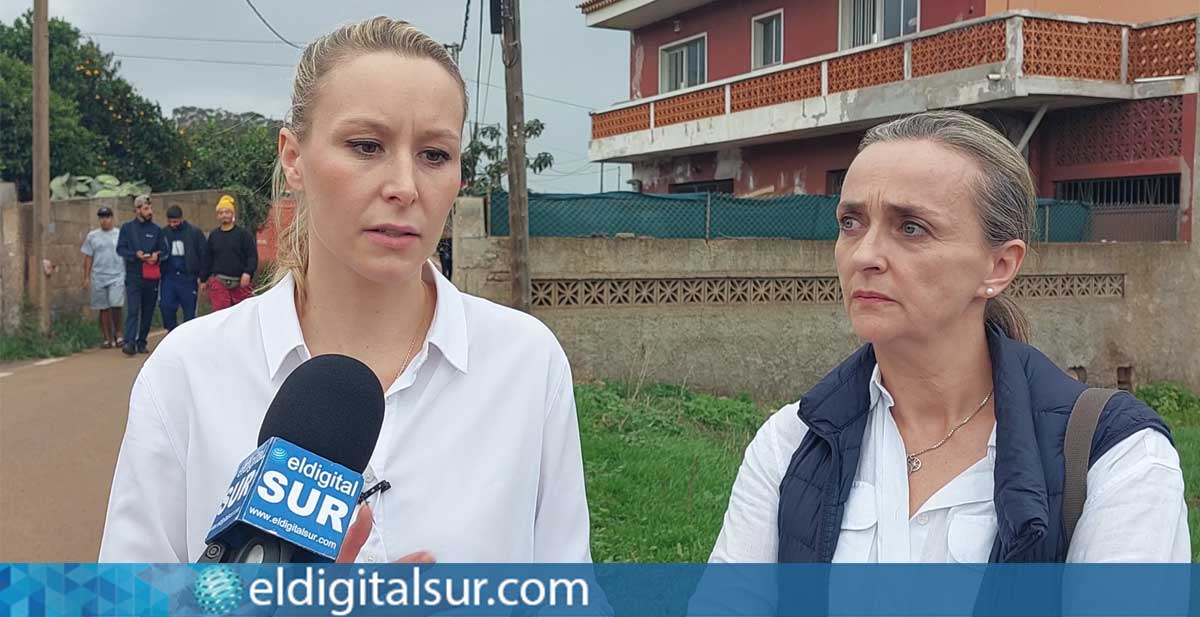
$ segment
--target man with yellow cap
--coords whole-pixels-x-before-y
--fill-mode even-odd
[[[213,312],[239,303],[253,295],[252,280],[258,264],[256,242],[253,234],[245,228],[235,225],[236,205],[234,197],[224,194],[217,203],[216,213],[219,226],[208,235],[206,260],[202,280],[206,280]]]

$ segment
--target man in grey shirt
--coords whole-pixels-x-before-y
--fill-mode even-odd
[[[115,227],[112,209],[102,206],[97,213],[101,228],[89,231],[80,250],[85,255],[82,286],[90,291],[90,307],[99,312],[99,319],[104,338],[103,348],[120,347],[123,342],[120,337],[122,320],[121,315],[125,297],[124,282],[125,264],[116,251],[119,232]]]

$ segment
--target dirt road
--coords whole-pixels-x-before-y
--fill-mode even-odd
[[[0,366],[0,561],[95,562],[115,463],[126,420],[130,388],[147,355],[125,356],[118,349],[94,350],[66,358]],[[161,332],[151,336],[152,347],[163,336]]]

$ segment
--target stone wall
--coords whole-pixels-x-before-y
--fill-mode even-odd
[[[103,206],[112,208],[118,225],[133,218],[133,197],[64,200],[51,203],[50,240],[46,250],[46,257],[54,267],[48,292],[52,314],[75,313],[88,310],[89,292],[81,287],[83,258],[80,248],[88,232],[98,226],[96,211]],[[0,290],[4,298],[0,305],[0,324],[7,330],[19,323],[21,306],[26,295],[28,277],[39,270],[32,265],[32,203],[15,203],[15,190],[6,201],[4,185],[0,185],[0,244],[4,260],[0,262]],[[215,190],[157,193],[152,195],[155,221],[161,225],[166,225],[166,209],[177,204],[183,209],[185,219],[207,232],[216,226],[215,204],[223,192]]]

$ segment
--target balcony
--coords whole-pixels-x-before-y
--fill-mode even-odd
[[[587,26],[625,30],[633,30],[679,15],[697,7],[713,2],[715,0],[586,0],[577,6],[584,13]]]
[[[1197,29],[1200,18],[1192,17],[1139,25],[1091,20],[1021,11],[964,22],[873,45],[814,58],[658,96],[627,102],[592,114],[592,138],[589,148],[589,160],[630,162],[650,157],[710,150],[715,147],[779,141],[847,131],[892,117],[932,109],[987,106],[1026,109],[1066,107],[1113,100],[1133,100],[1198,92]]]

